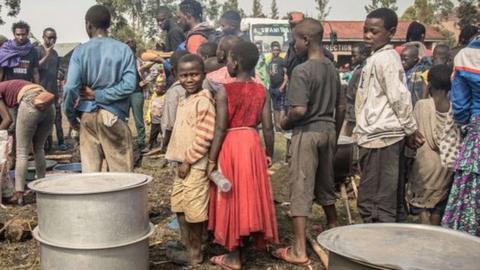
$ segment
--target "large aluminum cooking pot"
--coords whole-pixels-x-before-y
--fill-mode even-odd
[[[149,270],[149,241],[148,237],[154,232],[154,228],[151,224],[149,233],[138,239],[130,242],[119,245],[113,245],[109,247],[101,248],[93,248],[87,249],[80,247],[76,247],[71,245],[59,246],[44,239],[40,236],[38,227],[33,230],[33,235],[40,243],[40,253],[41,257],[40,264],[41,269],[50,270],[64,270],[68,269],[83,270]]]
[[[318,238],[318,242],[324,247],[330,251],[329,260],[329,270],[355,270],[388,269],[417,270],[480,270],[480,239],[467,234],[439,227],[413,224],[361,224],[336,228],[323,232]]]
[[[334,169],[335,177],[337,182],[343,182],[345,178],[354,175],[353,168],[354,146],[353,138],[344,136],[339,136],[334,162]]]
[[[147,184],[151,181],[151,177],[142,174],[122,173],[93,173],[87,174],[57,175],[38,180],[29,184],[29,188],[36,191],[39,235],[44,240],[57,245],[63,246],[75,243],[76,247],[99,248],[117,245],[136,240],[149,233],[149,220],[147,210]]]

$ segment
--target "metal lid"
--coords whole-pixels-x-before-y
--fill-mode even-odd
[[[436,270],[440,269],[445,270],[479,270],[480,260],[478,253],[480,249],[480,239],[467,234],[439,227],[409,224],[362,224],[336,228],[323,232],[318,238],[318,242],[324,247],[330,251],[354,261],[391,269],[413,269],[418,270],[423,269]]]
[[[29,188],[39,193],[66,195],[92,194],[110,192],[123,190],[146,184],[151,181],[151,177],[143,174],[125,173],[90,173],[87,174],[56,175],[37,180],[28,184]]]

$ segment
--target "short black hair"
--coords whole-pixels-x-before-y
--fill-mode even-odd
[[[439,51],[443,53],[449,54],[450,49],[449,45],[444,43],[439,43],[441,44],[436,45],[433,51],[433,55],[434,54]]]
[[[178,72],[178,69],[181,63],[186,63],[193,62],[198,63],[202,72],[205,73],[205,66],[202,58],[199,56],[195,54],[187,54],[183,56],[178,60],[178,63],[176,67],[176,71]]]
[[[232,22],[237,26],[240,27],[241,23],[241,17],[239,13],[239,12],[232,10],[228,10],[230,11],[226,11],[221,17],[221,19],[222,19]]]
[[[451,77],[453,70],[451,66],[449,65],[443,64],[439,64],[441,65],[436,65],[431,68],[428,74],[428,81],[431,86],[432,86],[431,89],[438,90],[444,90],[449,91],[451,88]]]
[[[235,45],[242,42],[243,41],[240,37],[232,35],[230,35],[223,37],[220,41],[219,45],[221,48],[227,52],[227,55]]]
[[[15,33],[15,30],[18,29],[22,29],[26,30],[27,33],[30,33],[30,28],[29,24],[23,21],[19,21],[17,22],[12,24],[12,33]]]
[[[105,29],[105,30],[109,28],[111,23],[111,16],[110,12],[106,6],[100,5],[95,5],[91,7],[90,7],[85,16],[85,20],[91,24],[95,27],[101,29]]]
[[[279,42],[277,41],[272,41],[270,46],[271,48],[276,47],[280,47],[281,49],[281,46]]]
[[[230,54],[233,59],[237,61],[244,71],[249,71],[254,70],[259,58],[259,52],[255,44],[245,41],[241,41],[233,46],[232,50],[231,50]]]
[[[46,32],[52,32],[56,33],[56,30],[51,27],[48,27],[43,30],[43,34],[44,36]]]
[[[355,43],[352,47],[352,49],[358,49],[361,54],[367,56],[369,56],[371,53],[371,47],[369,46],[364,42],[358,42],[360,43]]]
[[[367,18],[372,18],[381,19],[383,20],[385,29],[390,30],[398,26],[398,17],[396,13],[392,9],[386,8],[381,8],[374,10],[367,15]]]
[[[420,51],[419,47],[418,47],[415,45],[408,45],[406,46],[405,46],[403,50],[402,49],[402,53],[404,51],[410,51],[415,55],[417,56],[415,57],[419,57]]]
[[[218,44],[214,42],[208,42],[204,43],[198,48],[197,53],[206,59],[208,58],[215,57],[216,55]]]
[[[190,15],[199,21],[203,21],[203,9],[201,5],[198,1],[194,0],[184,0],[179,4],[179,9],[182,13]]]
[[[315,19],[309,18],[307,18],[302,21],[296,26],[294,31],[298,34],[308,36],[310,37],[318,43],[320,44],[322,43],[324,30],[322,25],[321,22]]]
[[[168,19],[172,17],[172,13],[170,9],[166,6],[160,6],[157,10],[156,15],[161,14],[166,14]]]
[[[407,42],[416,41],[423,41],[421,40],[425,37],[426,31],[426,29],[424,25],[416,21],[413,21],[409,26],[407,30],[406,39]]]
[[[459,37],[459,43],[462,45],[467,45],[474,36],[478,34],[480,29],[478,27],[471,25],[467,25],[462,29],[460,34]]]
[[[170,60],[172,66],[172,70],[175,71],[176,71],[178,65],[179,59],[188,54],[188,51],[184,50],[178,50],[174,52],[171,57]]]

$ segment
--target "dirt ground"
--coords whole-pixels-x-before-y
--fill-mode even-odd
[[[165,243],[169,240],[179,240],[178,232],[167,227],[173,217],[169,205],[169,196],[171,188],[172,178],[168,169],[159,168],[163,158],[144,158],[141,167],[136,172],[151,175],[155,178],[149,188],[149,213],[151,221],[155,226],[155,232],[150,240],[150,269],[184,269],[168,262],[165,253]],[[6,209],[0,209],[0,229],[9,220],[13,218],[24,221],[23,228],[18,228],[21,239],[18,243],[5,238],[5,232],[0,232],[0,269],[39,269],[39,245],[28,232],[36,226],[35,198],[33,193],[26,198],[27,205],[20,207],[14,207],[10,206]],[[281,136],[277,136],[273,170],[272,183],[276,204],[277,218],[281,244],[286,245],[291,241],[292,235],[290,220],[286,214],[288,210],[282,203],[288,201],[288,187],[287,168],[283,161],[285,150],[285,139]],[[247,248],[244,260],[244,269],[270,269],[285,270],[306,269],[286,264],[272,258],[268,253]],[[312,228],[311,235],[318,235],[321,231],[321,224],[325,223],[324,215],[320,207],[316,206],[308,228]],[[213,244],[205,246],[205,259],[225,252],[222,248]],[[347,224],[345,208],[339,199],[337,206],[342,226]],[[314,262],[313,269],[323,269],[317,256],[309,249],[310,257]],[[207,261],[200,266],[191,269],[218,269]],[[352,199],[350,205],[353,216],[358,224],[359,219]],[[11,231],[15,224],[10,224],[6,231],[10,232],[9,238],[12,238]]]

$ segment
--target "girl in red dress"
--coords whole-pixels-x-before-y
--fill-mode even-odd
[[[227,67],[231,76],[236,77],[236,81],[225,85],[216,94],[216,107],[217,113],[215,133],[209,157],[209,174],[218,166],[223,175],[232,183],[232,189],[228,192],[220,192],[215,185],[211,185],[209,216],[209,230],[213,231],[216,243],[225,247],[230,253],[212,258],[211,262],[225,269],[241,269],[241,249],[243,245],[243,238],[254,236],[256,248],[265,248],[267,243],[278,243],[278,233],[272,191],[267,171],[274,150],[274,134],[273,129],[270,98],[263,85],[257,83],[253,81],[255,67],[259,54],[255,45],[248,42],[241,42],[233,47],[228,58]],[[266,149],[262,146],[260,137],[256,129],[259,124],[262,124],[264,138]]]

